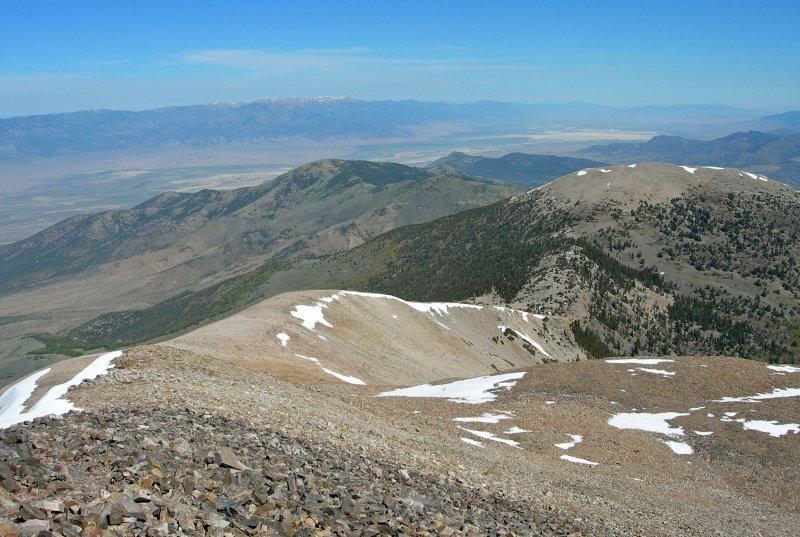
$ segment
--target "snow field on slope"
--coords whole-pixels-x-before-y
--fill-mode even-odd
[[[754,395],[752,396],[728,397],[724,397],[721,399],[713,401],[715,402],[723,403],[740,402],[755,402],[772,399],[795,397],[800,397],[800,388],[775,388],[773,392]]]
[[[675,441],[669,440],[660,440],[665,444],[676,454],[681,455],[689,455],[693,454],[693,449],[689,445],[684,442]]]
[[[687,413],[668,412],[662,413],[641,413],[622,413],[616,414],[608,420],[608,424],[619,429],[631,429],[664,434],[670,436],[682,436],[684,432],[682,427],[672,427],[667,421],[683,416],[691,415]]]
[[[554,446],[560,449],[564,450],[568,450],[575,446],[583,441],[583,436],[579,435],[567,434],[571,437],[572,441],[570,442],[555,444]]]
[[[606,363],[615,364],[627,364],[650,365],[656,365],[662,363],[673,363],[676,361],[669,359],[662,359],[654,358],[650,359],[636,358],[628,358],[624,359],[609,359],[605,360]]]
[[[600,463],[590,461],[580,458],[568,455],[560,455],[560,459],[570,462],[585,465],[592,466],[596,466]]]
[[[519,448],[519,442],[512,440],[496,436],[495,434],[487,431],[469,429],[464,427],[459,426],[458,428],[462,430],[484,439],[490,440],[508,445],[514,447]]]
[[[466,423],[484,423],[497,424],[502,420],[511,419],[511,416],[507,414],[497,414],[485,413],[479,417],[461,417],[453,418],[452,421]]]
[[[634,372],[639,371],[647,373],[654,374],[667,377],[675,376],[677,372],[670,372],[665,370],[659,369],[648,368],[640,367],[632,368],[628,369],[628,372]]]
[[[789,365],[767,365],[767,368],[773,371],[777,374],[790,373],[800,373],[800,367],[793,366]]]
[[[502,388],[509,389],[515,385],[518,380],[524,377],[525,372],[511,373],[478,377],[461,380],[439,385],[426,384],[393,390],[380,393],[375,397],[402,397],[445,398],[453,402],[471,404],[478,404],[493,401],[497,398],[496,392]]]
[[[498,328],[503,334],[509,328],[515,332],[519,337],[531,345],[539,351],[548,357],[552,357],[544,349],[540,344],[531,338],[525,333],[520,331],[503,325],[499,325]]]
[[[431,302],[427,303],[419,302],[410,302],[394,296],[383,294],[352,291],[341,291],[328,297],[322,297],[313,305],[296,305],[290,314],[301,321],[302,326],[314,332],[317,323],[332,329],[334,327],[325,319],[323,310],[328,308],[328,305],[347,296],[355,296],[367,298],[374,298],[398,301],[420,312],[435,315],[443,316],[448,314],[450,308],[460,308],[482,310],[483,306],[470,304],[458,303]]]
[[[357,377],[345,375],[341,374],[323,366],[320,361],[316,358],[304,355],[299,354],[295,354],[296,357],[306,360],[315,364],[321,368],[325,373],[330,375],[338,379],[350,384],[357,385],[366,385],[366,383]]]
[[[101,355],[67,382],[52,387],[28,410],[24,411],[24,405],[36,388],[38,380],[50,372],[50,368],[38,372],[22,380],[8,388],[0,398],[0,428],[5,428],[15,424],[41,417],[52,415],[61,415],[73,411],[81,410],[65,397],[70,388],[79,385],[83,382],[104,375],[114,366],[113,361],[122,355],[122,351],[114,351]]]

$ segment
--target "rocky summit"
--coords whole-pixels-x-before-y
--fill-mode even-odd
[[[598,522],[572,517],[556,509],[539,509],[486,490],[467,487],[453,474],[436,475],[422,473],[402,465],[369,457],[363,452],[349,452],[321,443],[304,440],[275,430],[253,428],[235,420],[192,412],[149,408],[137,411],[72,413],[60,418],[44,418],[0,432],[0,516],[0,535],[62,535],[66,537],[112,535],[278,535],[282,536],[377,535],[628,535]]]

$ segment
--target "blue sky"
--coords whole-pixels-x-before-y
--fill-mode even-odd
[[[5,0],[0,6],[0,117],[95,108],[140,109],[174,105],[284,96],[348,95],[366,99],[414,99],[459,102],[486,99],[525,102],[585,102],[624,106],[695,103],[720,104],[777,111],[800,108],[800,1],[633,1],[406,1],[180,2],[53,1],[47,2]]]

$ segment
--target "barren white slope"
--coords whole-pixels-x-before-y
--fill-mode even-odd
[[[394,296],[346,291],[309,291],[288,293],[274,297],[232,316],[161,344],[239,363],[248,363],[260,369],[293,379],[314,379],[324,382],[342,382],[336,377],[323,372],[328,369],[340,375],[339,379],[356,378],[371,386],[410,386],[447,379],[484,376],[534,365],[545,359],[570,360],[582,355],[564,335],[566,326],[557,318],[548,319],[549,330],[544,331],[542,317],[507,309],[466,304],[409,302]],[[524,339],[504,337],[497,326],[508,327],[536,342],[536,346],[526,345]],[[318,365],[297,358],[297,354],[318,359]]]

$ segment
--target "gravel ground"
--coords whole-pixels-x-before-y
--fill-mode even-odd
[[[555,364],[535,367],[516,388],[489,405],[460,405],[440,400],[371,397],[382,386],[354,386],[338,382],[288,382],[252,367],[250,362],[240,364],[159,345],[131,349],[109,375],[70,393],[77,405],[99,412],[147,412],[153,408],[190,410],[192,414],[232,419],[250,428],[303,439],[377,461],[390,461],[422,474],[454,479],[464,486],[528,505],[534,513],[554,509],[601,526],[603,531],[659,535],[796,535],[800,526],[794,502],[797,470],[789,461],[795,460],[796,438],[764,439],[763,434],[749,432],[747,449],[738,450],[738,426],[705,439],[695,445],[699,454],[687,460],[674,455],[653,435],[636,431],[613,431],[604,424],[614,410],[604,389],[615,391],[613,375],[622,375],[619,382],[648,381],[610,367],[605,378],[598,372],[602,363]],[[482,450],[459,441],[460,436],[469,436],[449,420],[457,416],[476,416],[495,409],[509,410],[517,417],[513,423],[534,432],[518,437],[522,450],[488,441]],[[560,451],[551,444],[568,440],[564,433],[585,434],[585,441],[569,453],[603,463],[594,468],[559,461]],[[689,406],[700,395],[684,399],[676,392],[675,404]],[[631,385],[625,384],[630,392],[625,405],[638,404]],[[755,373],[746,370],[738,377],[751,383]],[[784,400],[787,414],[796,413],[796,407]],[[768,465],[783,458],[783,467],[774,470]],[[648,383],[652,392],[664,391],[660,385]],[[662,392],[662,400],[651,403],[656,407],[671,396]],[[559,400],[554,406],[544,404],[549,399]],[[760,447],[761,453],[746,452]]]
[[[0,532],[36,535],[45,530],[64,535],[252,535],[554,535],[624,535],[602,523],[502,497],[495,492],[464,486],[453,473],[442,476],[420,472],[413,468],[265,429],[248,427],[240,421],[183,411],[152,408],[144,410],[71,414],[61,419],[40,419],[26,426],[15,426],[0,433],[0,473],[2,480]]]

